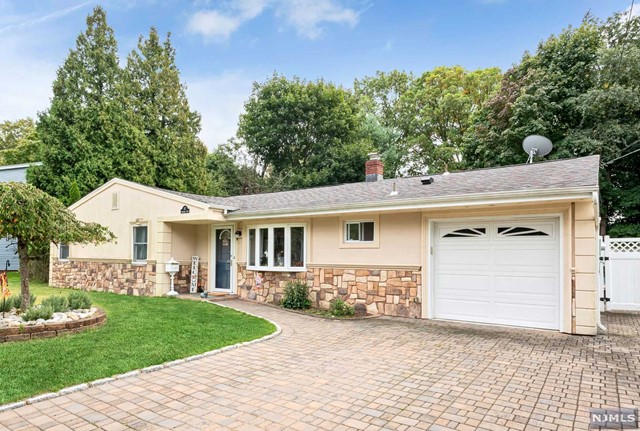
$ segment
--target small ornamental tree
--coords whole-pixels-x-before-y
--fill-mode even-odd
[[[89,223],[81,221],[58,200],[29,184],[10,182],[0,184],[0,237],[6,237],[16,240],[20,265],[22,303],[21,308],[23,312],[30,306],[29,277],[29,261],[47,249],[51,243],[64,243],[97,244],[112,241],[115,237],[107,228],[96,223]]]

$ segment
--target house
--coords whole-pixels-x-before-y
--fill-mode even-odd
[[[19,270],[19,259],[17,253],[17,248],[14,240],[7,238],[0,238],[0,270],[4,270],[8,262],[8,270],[15,271]],[[29,167],[41,165],[40,161],[35,163],[31,163],[19,164],[0,166],[0,182],[26,182],[26,172]]]
[[[596,334],[599,315],[597,308],[597,276],[598,184],[599,156],[588,157],[412,178],[383,179],[383,164],[375,154],[365,165],[366,182],[283,192],[221,198],[162,190],[114,178],[69,208],[81,219],[107,225],[117,237],[117,243],[95,246],[69,245],[60,257],[52,252],[50,284],[138,295],[165,295],[169,290],[170,279],[163,264],[173,256],[181,265],[175,281],[181,293],[188,291],[192,256],[199,256],[198,289],[213,292],[224,292],[260,302],[278,302],[289,279],[305,280],[311,287],[311,297],[316,306],[327,307],[334,298],[343,298],[361,310],[391,316],[445,319],[556,330],[576,334]]]

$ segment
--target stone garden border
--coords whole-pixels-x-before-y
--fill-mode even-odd
[[[100,326],[106,321],[106,314],[103,310],[98,308],[94,314],[88,317],[74,321],[58,322],[53,322],[35,325],[31,325],[13,326],[4,328],[0,328],[0,343],[18,341],[24,341],[34,339],[50,338],[62,335],[77,333],[92,328]]]
[[[272,324],[277,329],[272,333],[264,336],[260,338],[227,346],[192,356],[142,368],[116,375],[64,388],[56,392],[45,393],[21,401],[13,402],[8,404],[0,405],[0,413],[28,405],[84,390],[88,388],[105,384],[130,377],[138,376],[142,373],[148,373],[163,369],[172,367],[203,358],[216,355],[227,351],[273,339],[282,333],[281,327],[275,322],[267,318],[231,307],[217,303],[208,301],[203,301],[205,302],[225,308],[229,308],[250,316],[262,319]]]

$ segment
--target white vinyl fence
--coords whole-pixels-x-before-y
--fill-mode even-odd
[[[606,295],[610,299],[606,306],[608,310],[640,310],[640,238],[622,238],[612,239],[607,236],[601,239],[600,262],[600,272],[601,298]],[[605,303],[601,302],[601,310]]]

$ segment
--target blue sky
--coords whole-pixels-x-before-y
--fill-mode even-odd
[[[309,79],[324,78],[350,87],[355,78],[373,74],[378,70],[400,69],[420,73],[440,65],[461,65],[469,69],[497,66],[505,70],[520,59],[524,50],[535,50],[538,42],[570,25],[578,25],[587,11],[601,18],[629,8],[631,0],[239,0],[182,1],[138,0],[83,1],[74,0],[0,0],[0,121],[32,116],[47,108],[56,71],[85,25],[86,15],[99,3],[107,10],[108,19],[118,38],[120,54],[123,58],[135,47],[138,35],[147,33],[150,26],[156,26],[161,33],[171,32],[183,81],[187,84],[190,102],[203,116],[202,138],[210,149],[234,135],[243,103],[250,94],[252,81],[263,81],[275,71],[289,76],[296,75]]]

